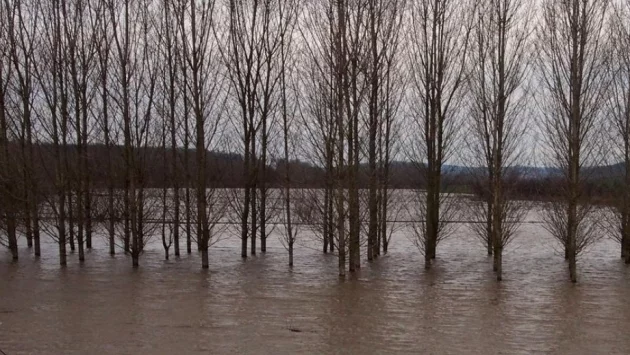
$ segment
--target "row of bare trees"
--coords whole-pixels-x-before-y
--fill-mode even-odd
[[[111,255],[119,243],[137,266],[146,242],[159,233],[168,259],[171,246],[178,257],[184,235],[188,254],[196,243],[205,269],[209,264],[208,249],[229,223],[238,224],[242,258],[267,250],[267,237],[278,227],[292,263],[298,227],[308,222],[322,243],[323,251],[338,254],[340,275],[360,269],[362,249],[370,262],[388,250],[394,201],[389,184],[391,163],[397,159],[413,162],[423,178],[415,193],[416,207],[409,212],[413,235],[429,269],[437,255],[438,243],[453,232],[451,222],[463,209],[444,176],[447,163],[470,165],[480,198],[472,204],[473,231],[483,240],[501,281],[503,252],[527,212],[526,204],[514,200],[514,183],[522,173],[517,165],[532,163],[535,145],[541,161],[563,176],[562,199],[544,204],[547,230],[564,245],[572,281],[577,281],[576,256],[602,233],[584,186],[592,166],[623,161],[625,169],[620,198],[606,226],[622,245],[622,254],[630,264],[630,28],[630,2],[626,0],[543,0],[538,4],[523,0],[315,0],[304,2],[293,0],[138,0],[3,0],[0,9],[0,195],[3,241],[17,259],[17,237],[23,233],[36,256],[40,254],[40,233],[58,242],[61,265],[66,264],[67,247],[77,250],[82,262],[96,232],[107,236]],[[218,193],[212,182],[220,173],[209,158],[208,151],[231,151],[241,153],[243,188],[226,194]],[[326,171],[323,191],[293,192],[289,160],[306,160]],[[161,191],[147,188],[147,170],[157,160],[170,161]],[[52,151],[55,166],[40,177],[33,168],[41,162],[33,146],[45,143]],[[282,190],[270,189],[267,168],[272,165],[284,166]],[[109,153],[106,166],[93,166],[89,147],[103,144]],[[93,169],[108,177],[106,186],[97,186],[91,179]],[[367,176],[367,190],[359,187],[363,170]]]

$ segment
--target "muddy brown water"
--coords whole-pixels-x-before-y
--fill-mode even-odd
[[[210,271],[202,272],[198,253],[183,254],[181,258],[164,261],[160,242],[154,241],[142,257],[140,269],[132,270],[130,258],[120,254],[110,258],[104,239],[96,238],[94,250],[87,252],[85,265],[79,265],[76,254],[70,255],[67,268],[59,268],[56,245],[45,239],[40,260],[35,260],[22,244],[18,264],[11,263],[8,252],[0,251],[0,349],[7,354],[316,354],[374,354],[397,353],[434,354],[630,354],[630,269],[620,261],[618,244],[609,240],[601,241],[580,258],[578,285],[568,283],[566,265],[553,239],[537,224],[523,226],[519,236],[507,250],[504,259],[505,282],[497,283],[493,278],[490,259],[485,256],[483,246],[464,228],[440,245],[434,270],[424,271],[422,257],[402,230],[394,236],[389,254],[370,264],[364,260],[360,272],[343,280],[337,277],[337,257],[322,254],[317,245],[304,234],[297,248],[295,268],[287,268],[287,253],[276,238],[271,238],[267,255],[240,260],[239,239],[229,237],[212,247]]]

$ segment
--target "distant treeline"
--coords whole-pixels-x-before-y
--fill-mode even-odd
[[[545,201],[561,197],[564,192],[562,186],[563,178],[560,173],[552,169],[532,167],[517,167],[512,169],[510,185],[510,197],[517,199],[538,200]],[[213,151],[206,151],[206,175],[209,188],[241,188],[245,187],[242,155],[236,153]],[[109,152],[103,144],[90,144],[87,149],[90,182],[94,189],[106,189],[109,179],[103,167],[107,165],[108,156],[112,158],[113,172],[120,171],[112,179],[116,188],[124,189],[124,147],[120,145],[112,146]],[[171,148],[153,147],[137,148],[135,153],[145,172],[145,187],[150,188],[159,188],[170,187],[173,174]],[[612,203],[613,197],[623,183],[623,164],[588,168],[588,178],[584,183],[584,195],[604,203]],[[450,165],[446,165],[443,172],[444,176],[443,192],[468,193],[483,197],[485,189],[479,183],[485,176],[484,169]],[[415,163],[400,161],[393,161],[390,166],[389,189],[425,189],[423,166]],[[321,167],[299,160],[291,160],[289,164],[291,187],[298,188],[325,188],[326,171]],[[55,174],[55,167],[52,146],[48,144],[35,144],[34,155],[40,163],[35,166],[35,174],[41,182],[42,192],[53,186],[48,183]],[[266,181],[269,187],[275,188],[284,187],[285,161],[281,159],[276,159],[266,166]],[[189,149],[189,166],[187,172],[184,164],[186,151],[182,148],[177,153],[178,176],[181,178],[180,187],[184,187],[186,171],[191,178],[197,174],[196,149]],[[75,145],[67,145],[67,154],[71,172],[78,170],[76,165],[78,153]],[[359,171],[358,184],[360,188],[368,188],[369,180],[367,165],[361,164]],[[16,144],[11,148],[16,150],[14,156],[21,160],[19,146]],[[193,187],[192,181],[189,187]]]

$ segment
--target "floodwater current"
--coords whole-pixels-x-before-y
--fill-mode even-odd
[[[403,230],[393,236],[389,254],[372,263],[363,260],[361,271],[342,280],[337,276],[337,257],[323,254],[305,232],[297,245],[294,269],[287,267],[287,253],[277,238],[270,238],[267,255],[257,255],[241,261],[238,238],[225,238],[210,250],[210,271],[201,271],[199,254],[187,255],[182,242],[183,256],[165,262],[160,241],[156,238],[141,257],[139,270],[132,269],[130,258],[121,254],[109,257],[105,239],[95,238],[95,248],[86,253],[86,262],[80,266],[76,253],[69,256],[67,268],[59,268],[56,244],[45,238],[40,260],[33,258],[21,239],[19,263],[11,263],[8,251],[0,251],[0,349],[7,355],[26,354],[371,354],[402,353],[427,354],[630,354],[630,268],[619,259],[619,245],[611,240],[600,241],[579,258],[579,284],[568,283],[567,266],[556,243],[539,224],[526,224],[504,254],[504,282],[497,283],[482,244],[464,227],[440,245],[433,270],[425,271],[422,257]]]

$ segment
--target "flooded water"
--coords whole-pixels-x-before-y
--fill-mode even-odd
[[[363,260],[361,272],[342,280],[337,277],[337,257],[323,254],[305,233],[297,247],[295,266],[291,271],[287,266],[287,254],[277,239],[271,238],[267,255],[240,260],[239,239],[227,239],[212,247],[210,271],[202,271],[197,253],[164,262],[160,243],[156,240],[142,257],[140,270],[132,270],[130,259],[124,255],[108,256],[104,240],[95,240],[95,249],[87,253],[85,265],[79,265],[76,254],[70,255],[67,269],[58,267],[57,246],[46,240],[41,260],[35,260],[22,245],[19,264],[11,264],[8,252],[0,251],[0,349],[7,354],[286,354],[302,353],[325,354],[373,354],[396,353],[436,354],[630,354],[630,269],[620,261],[618,244],[608,240],[600,241],[579,262],[579,282],[576,286],[568,282],[566,265],[554,241],[539,225],[527,224],[505,253],[504,282],[494,282],[491,264],[481,244],[464,228],[440,245],[434,270],[424,271],[422,257],[402,230],[394,236],[389,254],[370,264]]]

